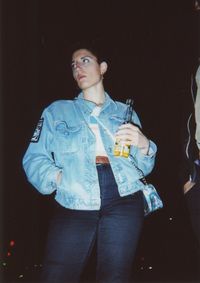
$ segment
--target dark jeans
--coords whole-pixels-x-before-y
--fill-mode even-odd
[[[188,209],[192,226],[193,230],[197,240],[198,240],[199,246],[200,248],[200,183],[198,183],[194,185],[193,188],[188,191],[185,196]]]
[[[59,283],[66,282],[70,283],[75,282],[79,282],[84,268],[85,267],[95,243],[97,248],[96,255],[97,255],[96,282],[110,282],[121,283],[130,282],[134,256],[136,251],[138,241],[142,227],[144,216],[143,197],[142,192],[138,192],[128,197],[120,198],[117,190],[117,186],[113,175],[110,166],[97,166],[101,191],[101,197],[104,198],[100,211],[80,211],[67,209],[57,205],[54,217],[51,223],[47,241],[46,254],[41,279],[42,282],[54,282]],[[105,189],[109,190],[110,194],[107,194]]]
[[[188,210],[193,231],[198,243],[196,251],[197,253],[197,278],[199,283],[200,281],[200,184],[198,181],[193,187],[193,188],[188,191],[185,196]]]

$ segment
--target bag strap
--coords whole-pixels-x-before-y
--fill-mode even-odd
[[[129,157],[129,159],[139,174],[140,176],[140,181],[142,181],[144,185],[147,185],[147,181],[142,170],[137,167],[135,163],[134,159],[130,159]]]
[[[106,126],[104,126],[104,125],[97,116],[93,116],[91,117],[95,118],[99,125],[106,131],[109,136],[113,141],[114,143],[115,141],[115,140],[114,136]],[[77,107],[75,108],[77,109],[80,114],[81,112],[81,114],[83,118],[86,123],[87,124],[88,124],[84,117],[84,116],[78,104],[79,103],[76,103]]]

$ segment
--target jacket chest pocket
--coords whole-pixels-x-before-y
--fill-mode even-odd
[[[82,142],[84,141],[84,128],[82,124],[77,125],[72,127],[67,125],[67,123],[63,121],[64,122],[59,122],[56,126],[55,132],[56,132],[55,136],[56,144],[57,151],[61,153],[74,153],[80,150]]]

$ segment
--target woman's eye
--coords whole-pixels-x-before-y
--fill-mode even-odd
[[[83,61],[83,63],[89,63],[89,59],[88,58],[84,58]]]

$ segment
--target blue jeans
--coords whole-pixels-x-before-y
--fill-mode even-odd
[[[100,211],[80,211],[67,209],[57,205],[54,216],[51,222],[47,241],[46,252],[41,278],[41,282],[52,282],[59,283],[66,282],[70,283],[75,282],[80,282],[81,275],[93,249],[95,242],[97,247],[96,254],[97,258],[96,275],[96,282],[107,283],[121,283],[130,282],[134,258],[144,218],[143,196],[141,191],[127,197],[120,197],[117,190],[117,186],[110,166],[97,166],[101,191],[102,205]]]

